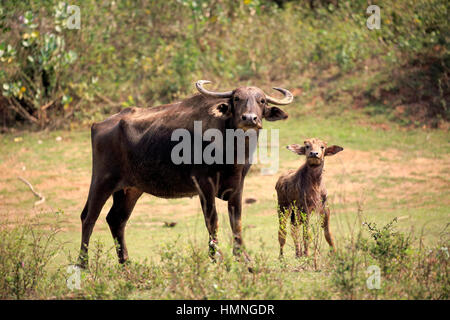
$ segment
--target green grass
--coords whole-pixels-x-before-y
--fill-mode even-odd
[[[419,248],[420,241],[430,248],[447,245],[446,226],[449,222],[448,162],[449,140],[444,131],[416,129],[405,130],[393,124],[391,130],[386,131],[374,129],[367,118],[367,125],[356,124],[365,116],[357,111],[339,116],[316,116],[292,112],[288,121],[264,124],[266,128],[280,128],[280,171],[273,177],[261,177],[255,167],[246,182],[243,196],[256,198],[257,202],[243,206],[243,236],[247,249],[255,260],[256,274],[247,273],[244,263],[235,262],[231,255],[231,234],[225,202],[217,200],[219,211],[219,241],[226,260],[217,266],[208,261],[207,248],[208,237],[198,198],[166,200],[144,195],[139,201],[126,229],[126,236],[130,258],[134,262],[126,272],[117,265],[111,235],[104,219],[111,204],[110,199],[103,209],[92,236],[91,260],[104,267],[102,274],[95,278],[92,271],[85,274],[83,290],[73,293],[65,287],[66,267],[77,256],[80,239],[80,225],[79,216],[87,194],[90,176],[90,138],[88,130],[29,133],[23,132],[1,136],[1,148],[0,163],[2,170],[10,169],[0,179],[0,194],[5,204],[1,206],[1,221],[18,221],[17,226],[37,219],[33,228],[36,232],[54,227],[62,229],[55,237],[55,243],[62,243],[61,248],[48,264],[42,286],[25,293],[22,297],[59,298],[131,298],[135,299],[196,298],[278,299],[303,298],[396,298],[431,297],[419,278],[407,285],[415,290],[397,291],[399,277],[388,275],[383,278],[385,288],[376,293],[365,288],[361,269],[365,264],[361,262],[353,289],[340,287],[345,282],[337,282],[334,258],[330,256],[322,234],[320,243],[321,253],[316,267],[312,258],[294,259],[294,249],[289,233],[284,262],[278,260],[278,223],[274,182],[281,171],[300,165],[303,160],[283,148],[286,144],[303,142],[304,138],[315,136],[345,147],[344,152],[326,161],[326,177],[332,214],[331,226],[339,252],[347,254],[343,261],[347,264],[351,252],[357,252],[361,259],[375,259],[367,253],[351,247],[364,221],[383,226],[398,216],[397,230],[405,234],[412,233],[415,239],[414,248]],[[14,176],[19,172],[47,197],[45,206],[33,208],[34,199],[26,186]],[[421,165],[414,162],[418,157],[430,165],[439,166],[429,173]],[[413,166],[409,174],[396,173],[402,166]],[[345,158],[348,163],[343,162],[345,152],[354,153],[362,159]],[[165,221],[177,221],[175,228],[162,227]],[[102,253],[95,259],[95,242],[102,248]],[[411,269],[400,271],[399,276],[418,265],[411,262]],[[361,231],[365,238],[370,238],[367,231]],[[440,292],[448,290],[448,281]],[[55,140],[59,135],[63,138],[59,143]],[[382,170],[380,174],[374,174],[372,170]],[[291,106],[288,112],[300,106]],[[19,136],[23,141],[13,142]],[[18,196],[22,201],[13,202]],[[360,167],[351,166],[366,163]],[[57,280],[49,281],[54,276]]]
[[[450,137],[445,129],[449,117],[444,98],[448,93],[448,50],[446,46],[446,1],[387,1],[382,8],[383,25],[381,30],[368,31],[366,27],[365,2],[347,2],[338,8],[327,6],[311,10],[293,2],[281,10],[271,1],[220,1],[208,6],[192,6],[190,0],[171,2],[125,2],[114,5],[89,0],[81,4],[83,30],[55,30],[54,1],[38,4],[32,1],[0,5],[4,32],[0,34],[0,46],[18,51],[4,50],[0,69],[0,83],[21,89],[4,93],[22,103],[21,94],[27,98],[27,108],[37,116],[41,115],[41,106],[55,100],[47,112],[49,122],[40,126],[72,129],[34,132],[16,130],[0,136],[0,239],[0,298],[50,298],[244,299],[429,298],[448,299],[448,263],[440,248],[448,248],[450,154]],[[92,236],[91,269],[83,274],[82,290],[72,292],[65,285],[67,265],[77,256],[80,242],[80,214],[87,197],[91,172],[90,132],[87,125],[129,105],[147,106],[174,101],[194,92],[192,83],[199,79],[212,79],[214,89],[227,90],[243,85],[257,85],[270,95],[272,86],[283,86],[295,92],[295,102],[284,108],[289,114],[289,120],[263,124],[266,129],[279,129],[280,169],[274,176],[260,176],[260,164],[254,166],[246,180],[244,196],[256,199],[256,203],[243,206],[244,241],[254,260],[254,273],[248,273],[246,265],[231,258],[231,234],[225,203],[219,200],[219,238],[225,261],[212,265],[207,256],[208,237],[198,198],[166,200],[144,195],[139,201],[126,229],[128,248],[132,263],[124,267],[118,266],[110,233],[104,218],[113,201],[106,202]],[[331,224],[338,249],[337,255],[329,255],[322,236],[321,255],[296,260],[290,234],[287,243],[285,262],[278,261],[278,250],[275,182],[280,172],[298,167],[304,161],[284,147],[311,137],[317,137],[344,147],[343,152],[327,160],[325,176],[332,213]],[[50,32],[59,34],[66,44],[61,53],[76,52],[78,57],[73,64],[48,66],[30,62],[40,60],[45,36]],[[377,291],[367,291],[365,270],[369,264],[381,265],[396,272],[382,274],[382,288]],[[390,241],[376,242],[361,222],[371,222],[380,227],[388,225],[396,216],[398,234],[391,230],[382,235]],[[26,178],[47,200],[42,206],[34,207],[35,198],[18,176]],[[37,21],[37,44],[29,47],[22,43]],[[10,110],[4,113],[4,125],[18,128],[17,114]],[[43,252],[43,242],[53,228],[61,229],[51,240],[51,252]],[[36,19],[23,24],[16,19],[30,10]],[[409,247],[399,244],[404,234],[414,238]],[[49,95],[45,97],[34,95],[33,85]],[[175,228],[163,228],[165,221],[177,221]],[[49,71],[49,84],[44,83],[43,69]],[[421,129],[424,124],[428,127],[441,127],[445,130]],[[388,255],[393,258],[387,265],[383,258]],[[42,234],[44,238],[36,239],[33,232]]]
[[[408,130],[394,123],[389,123],[391,130],[383,130],[375,126],[376,122],[369,116],[360,111],[348,111],[346,112],[339,108],[341,114],[337,115],[331,115],[328,113],[322,116],[318,115],[313,116],[302,112],[303,106],[299,104],[295,104],[286,108],[291,117],[295,117],[294,121],[287,120],[283,122],[269,123],[265,123],[265,128],[280,128],[280,145],[295,143],[302,143],[304,138],[313,137],[319,137],[333,144],[340,144],[347,147],[358,150],[375,152],[380,151],[382,155],[385,148],[390,148],[401,150],[403,159],[406,160],[415,157],[421,156],[429,158],[438,158],[450,153],[450,139],[447,132],[443,130]],[[322,109],[318,109],[318,113],[324,112]]]

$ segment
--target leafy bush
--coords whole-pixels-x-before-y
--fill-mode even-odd
[[[444,239],[434,248],[412,247],[412,234],[406,235],[393,229],[397,219],[394,220],[379,229],[375,223],[364,223],[370,234],[370,239],[365,238],[361,230],[347,245],[340,249],[332,259],[334,265],[331,280],[336,287],[341,297],[348,299],[377,298],[387,297],[391,298],[425,299],[448,299],[448,293],[450,285],[448,262],[449,258],[448,251],[448,239]],[[378,268],[380,272],[380,288],[367,288],[368,273],[373,267]]]
[[[5,223],[0,226],[0,267],[0,299],[22,299],[32,297],[41,290],[47,289],[49,275],[48,268],[50,262],[59,251],[60,247],[55,240],[56,230],[46,231],[36,231],[30,223],[22,227],[12,227]]]
[[[379,230],[375,223],[366,223],[365,225],[369,231],[371,238],[374,240],[367,243],[365,248],[371,256],[381,267],[382,272],[385,276],[397,271],[404,263],[410,250],[410,239],[403,234],[395,231],[393,225],[397,222],[396,218]]]
[[[72,101],[71,97],[64,94],[63,90],[67,85],[67,81],[70,77],[70,67],[78,58],[74,51],[66,49],[64,35],[38,30],[38,22],[32,11],[26,11],[19,19],[22,23],[18,29],[20,41],[16,44],[15,48],[5,42],[0,42],[0,60],[6,65],[1,75],[3,94],[17,113],[42,127],[47,123],[46,109],[55,104],[66,106]],[[57,15],[56,20],[60,21],[61,17]],[[57,24],[59,28],[55,30],[61,32],[61,28]]]
[[[381,6],[381,29],[369,31],[366,26],[367,1],[314,1],[312,8],[299,1],[282,2],[257,0],[241,1],[222,0],[213,2],[194,0],[138,2],[134,1],[104,2],[89,0],[80,4],[81,30],[69,30],[64,27],[69,16],[66,6],[56,1],[48,1],[38,5],[31,1],[3,3],[0,8],[0,81],[6,101],[0,101],[0,107],[9,126],[24,119],[42,126],[56,126],[66,122],[51,118],[76,119],[86,123],[132,104],[146,106],[169,102],[193,92],[192,82],[201,78],[208,78],[224,89],[244,83],[267,86],[274,82],[295,88],[301,86],[306,95],[313,89],[305,80],[322,83],[330,72],[336,77],[351,73],[358,78],[369,69],[386,76],[386,83],[374,82],[365,89],[368,100],[387,101],[383,106],[387,111],[403,94],[404,88],[419,93],[402,99],[409,104],[418,101],[431,110],[426,116],[440,121],[448,118],[448,56],[446,23],[447,5],[445,0],[397,1],[385,1]],[[400,79],[394,73],[404,69],[405,63],[418,65],[413,61],[420,61],[422,70],[432,65],[435,70],[429,75],[418,72],[413,77],[406,75]],[[351,92],[358,100],[357,84],[344,91],[336,81],[336,98]],[[397,89],[387,96],[375,91],[392,86],[393,78]],[[416,85],[411,78],[419,79]]]

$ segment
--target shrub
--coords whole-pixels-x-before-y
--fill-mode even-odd
[[[54,105],[66,107],[73,99],[64,93],[70,78],[70,66],[77,60],[77,54],[72,50],[67,50],[65,38],[60,28],[53,32],[45,31],[45,27],[38,28],[40,24],[32,11],[27,11],[17,19],[21,22],[16,31],[20,34],[14,47],[4,41],[0,43],[0,58],[3,63],[3,69],[0,75],[3,96],[7,98],[12,108],[20,115],[30,121],[43,127],[48,123],[47,109]],[[63,17],[57,15],[56,20],[60,21]]]
[[[410,243],[411,239],[403,234],[394,230],[394,225],[397,221],[396,217],[394,220],[379,229],[375,223],[366,223],[364,224],[367,228],[373,241],[368,241],[363,249],[368,251],[371,256],[381,267],[382,272],[385,276],[400,270],[397,270],[402,267],[410,251]]]
[[[446,98],[448,94],[448,55],[446,29],[446,4],[444,0],[422,1],[387,1],[381,6],[382,22],[381,30],[368,31],[365,26],[367,1],[319,1],[312,8],[296,1],[289,1],[280,7],[273,1],[256,0],[246,1],[221,0],[216,2],[183,0],[168,2],[101,2],[89,0],[80,4],[81,16],[81,30],[69,30],[64,28],[68,15],[66,5],[53,0],[39,4],[29,1],[3,3],[0,7],[0,82],[5,100],[0,102],[0,107],[7,125],[13,125],[25,119],[42,127],[60,125],[73,118],[88,122],[130,105],[146,106],[170,102],[193,92],[192,81],[206,77],[224,89],[240,83],[265,84],[275,82],[299,86],[305,82],[304,90],[306,94],[312,90],[305,78],[322,81],[322,73],[359,74],[369,66],[371,70],[379,67],[377,74],[388,74],[401,70],[404,64],[420,60],[426,68],[431,63],[435,66],[430,76],[417,72],[413,77],[431,85],[414,87],[413,100],[425,100],[432,110],[427,117],[447,119]],[[398,86],[405,89],[414,82],[397,80]],[[355,89],[351,86],[345,90],[334,90],[337,96]],[[383,87],[388,84],[375,84],[366,88],[369,97],[374,86]],[[390,101],[398,101],[394,94],[388,96]]]
[[[0,299],[21,299],[33,297],[38,292],[48,288],[48,267],[50,262],[60,250],[60,246],[56,243],[55,238],[57,230],[53,229],[49,231],[37,230],[29,223],[23,226],[17,226],[13,227],[3,222],[0,226]]]
[[[377,227],[375,223],[363,223],[369,232],[370,238],[365,238],[361,229],[356,237],[352,237],[349,243],[339,249],[331,261],[333,265],[331,279],[332,283],[341,297],[348,299],[379,298],[416,299],[448,299],[448,293],[450,285],[448,262],[448,239],[444,239],[436,248],[412,247],[413,239],[411,234],[406,235],[401,232],[394,230],[394,224],[398,221],[395,219],[381,228]],[[366,283],[370,272],[374,266],[380,270],[380,288],[367,288]]]

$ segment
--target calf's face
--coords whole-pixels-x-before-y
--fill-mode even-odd
[[[318,166],[322,164],[325,156],[330,156],[335,154],[343,150],[343,148],[335,145],[327,147],[327,143],[319,139],[313,138],[304,141],[304,145],[292,144],[286,147],[291,151],[299,155],[305,155],[307,165],[312,166]]]

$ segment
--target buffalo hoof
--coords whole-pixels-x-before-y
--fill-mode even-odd
[[[82,257],[81,255],[78,259],[78,263],[75,264],[75,266],[79,268],[84,270],[88,269],[88,265],[89,266],[87,257]]]

